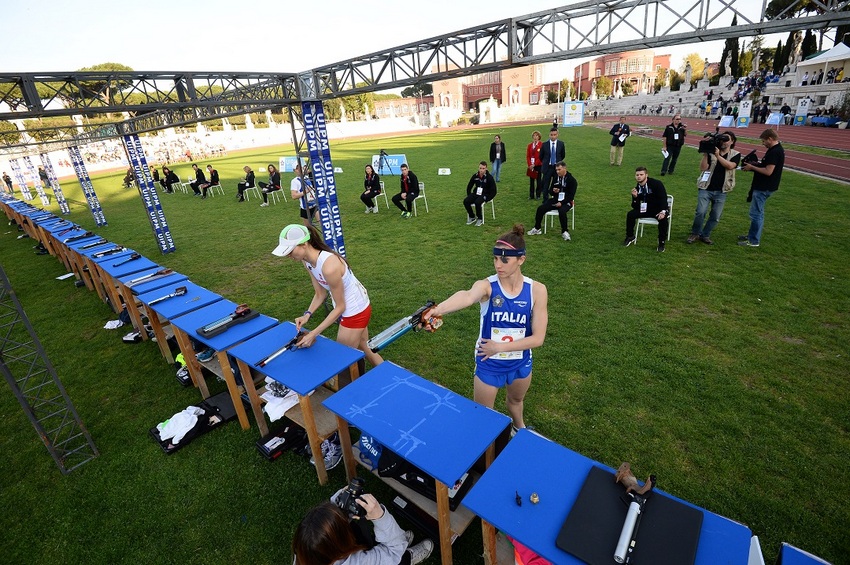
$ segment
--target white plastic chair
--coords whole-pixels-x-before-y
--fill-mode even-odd
[[[191,183],[194,182],[195,178],[193,176],[189,176],[186,182],[182,182],[180,186],[180,187],[183,192],[188,194],[189,190],[191,187]]]
[[[550,225],[554,228],[556,219],[560,216],[557,210],[551,210],[544,215],[544,236],[547,232],[547,230]],[[572,201],[570,210],[568,213],[568,226],[571,230],[575,230],[575,202]]]
[[[385,205],[389,211],[389,206],[385,188],[384,181],[379,181],[379,184],[381,189],[381,193],[375,197],[376,205],[377,208],[377,199],[381,197],[383,197],[385,201]]]
[[[414,216],[418,216],[417,205],[417,200],[421,198],[425,202],[426,213],[429,212],[427,200],[425,193],[425,186],[424,182],[419,182],[419,187],[420,191],[418,196],[414,199],[413,206],[414,212]]]
[[[216,189],[218,190],[221,196],[224,196],[224,190],[222,186],[218,183],[213,185],[208,186],[208,192],[212,197],[213,195],[214,198]]]
[[[243,190],[243,197],[244,195],[246,201],[250,200],[249,196],[249,192],[253,192],[258,199],[261,198],[258,186],[254,185]]]
[[[658,220],[654,218],[639,218],[637,222],[636,230],[636,234],[639,238],[643,236],[644,227],[648,225],[654,226],[658,226]],[[669,241],[672,227],[673,207],[674,197],[668,194],[667,200],[668,208],[668,226],[667,241]],[[636,239],[635,244],[638,243]]]

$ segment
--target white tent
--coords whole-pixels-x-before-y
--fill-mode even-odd
[[[839,43],[832,48],[810,59],[800,62],[798,65],[796,73],[799,81],[805,71],[812,75],[817,75],[822,69],[825,73],[831,68],[839,69],[845,67],[845,76],[848,76],[850,61],[850,48],[843,43]]]

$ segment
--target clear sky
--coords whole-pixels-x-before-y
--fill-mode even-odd
[[[505,18],[515,17],[572,3],[565,0],[487,0],[481,3],[468,0],[429,0],[423,3],[407,2],[340,0],[302,1],[240,0],[148,0],[141,2],[42,0],[3,0],[4,39],[0,61],[0,72],[69,71],[104,62],[124,63],[137,71],[295,72]],[[697,52],[715,62],[721,57],[722,41],[655,50],[657,55],[671,53],[673,68],[680,67],[685,54]],[[544,78],[550,82],[570,75],[578,59],[556,65]]]

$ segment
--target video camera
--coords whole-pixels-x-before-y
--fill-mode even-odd
[[[713,154],[715,149],[722,149],[723,142],[731,141],[730,135],[723,133],[707,133],[699,143],[698,150],[699,153]]]
[[[364,492],[365,480],[359,477],[354,477],[349,484],[337,497],[335,501],[338,507],[351,516],[362,517],[366,516],[366,509],[355,502]]]

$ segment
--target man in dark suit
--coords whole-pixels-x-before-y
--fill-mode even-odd
[[[565,160],[565,146],[563,142],[558,139],[558,129],[554,126],[549,133],[549,141],[542,143],[540,154],[542,182],[537,188],[536,199],[540,199],[542,194],[543,187],[547,187],[551,186],[552,177],[555,173],[555,165],[559,162]]]
[[[646,167],[641,166],[636,169],[635,176],[637,183],[631,192],[632,200],[631,205],[632,209],[627,213],[626,224],[626,237],[622,245],[628,246],[636,242],[635,227],[638,218],[655,218],[658,222],[658,252],[664,252],[669,222],[669,214],[666,190],[662,182],[656,179],[649,178]]]

